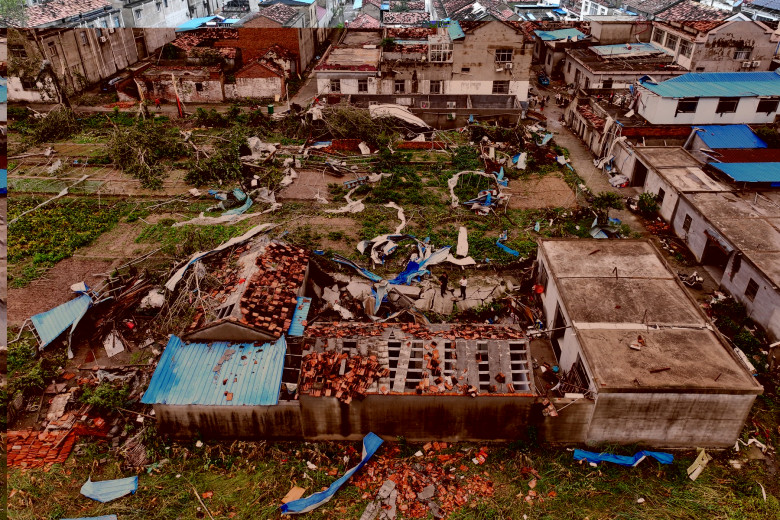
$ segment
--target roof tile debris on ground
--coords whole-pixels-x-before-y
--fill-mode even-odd
[[[322,353],[313,353],[304,357],[302,361],[301,392],[309,391],[314,396],[332,396],[347,404],[355,397],[361,398],[366,396],[369,388],[376,379],[389,375],[389,369],[382,368],[376,357],[350,356],[346,353],[337,354],[334,350]]]
[[[383,455],[377,456],[367,464],[363,472],[354,478],[354,483],[363,492],[363,499],[372,500],[386,480],[394,481],[397,492],[396,504],[405,518],[428,518],[431,513],[436,518],[445,518],[456,510],[470,503],[474,498],[494,496],[495,488],[488,471],[475,471],[473,466],[467,464],[468,460],[476,454],[469,451],[459,451],[452,453],[441,453],[449,448],[446,442],[432,442],[424,447],[425,452],[419,457],[408,459],[399,458],[400,447],[394,446]],[[532,470],[524,468],[523,475],[530,474]],[[487,449],[483,447],[480,451],[487,454]]]
[[[578,105],[577,109],[581,113],[583,117],[591,123],[596,129],[601,130],[604,128],[606,122],[605,119],[600,117],[594,113],[590,106],[586,105]]]
[[[332,322],[334,323],[315,323],[309,326],[306,331],[306,336],[314,338],[319,337],[337,337],[341,338],[375,336],[381,336],[386,328],[396,327],[406,334],[419,339],[432,339],[439,337],[446,339],[495,339],[499,340],[510,339],[522,339],[526,337],[521,330],[510,327],[498,326],[487,326],[476,324],[453,325],[445,330],[432,330],[425,326],[412,323],[393,324],[389,323],[372,324]]]
[[[106,436],[108,426],[102,418],[97,418],[89,425],[82,422],[74,422],[71,414],[66,414],[59,420],[66,421],[70,418],[73,425],[70,429],[39,431],[8,431],[7,436],[7,466],[27,469],[41,467],[49,467],[54,464],[60,464],[65,462],[79,436]]]

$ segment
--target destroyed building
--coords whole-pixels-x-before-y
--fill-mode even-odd
[[[538,275],[546,326],[562,370],[571,374],[576,386],[593,395],[594,407],[587,420],[587,440],[591,442],[634,442],[666,446],[732,447],[740,432],[756,397],[762,390],[732,349],[715,331],[698,305],[685,290],[675,274],[670,272],[659,252],[646,240],[595,240],[545,239],[540,242]]]

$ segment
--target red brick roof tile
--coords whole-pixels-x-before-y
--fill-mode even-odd
[[[36,27],[54,22],[69,17],[97,10],[102,10],[113,5],[107,0],[52,0],[50,1],[29,7],[26,11],[28,27]]]

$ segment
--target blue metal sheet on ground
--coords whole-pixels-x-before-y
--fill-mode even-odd
[[[138,477],[135,476],[126,478],[96,482],[89,480],[82,486],[80,491],[82,495],[102,503],[111,501],[129,494],[134,494],[138,486]]]
[[[327,490],[316,493],[304,498],[290,502],[281,506],[282,514],[295,514],[306,513],[329,501],[346,481],[355,473],[362,468],[378,449],[384,441],[380,437],[373,433],[368,433],[363,440],[363,449],[361,461],[354,467],[348,471],[340,478],[331,484]]]
[[[58,337],[69,327],[80,320],[86,313],[92,304],[92,300],[90,296],[86,294],[82,294],[77,298],[47,311],[32,316],[31,320],[38,336],[41,342],[40,347],[42,348],[48,345]]]

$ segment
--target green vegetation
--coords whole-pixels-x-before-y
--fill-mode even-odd
[[[201,226],[189,225],[177,227],[172,227],[173,220],[163,220],[156,224],[145,228],[135,241],[139,243],[152,243],[160,245],[163,254],[179,257],[189,256],[198,251],[207,251],[234,237],[241,235],[253,225],[245,223],[228,226]]]
[[[108,382],[104,382],[93,388],[90,386],[85,386],[79,399],[83,403],[91,405],[103,412],[110,412],[118,408],[125,407],[131,389],[127,385],[117,386]]]
[[[658,200],[658,196],[650,192],[644,192],[639,195],[638,206],[639,211],[643,214],[647,216],[652,216],[658,211],[659,207]]]
[[[42,390],[47,386],[65,364],[66,356],[64,352],[55,350],[46,351],[36,357],[37,341],[31,333],[27,332],[23,334],[19,341],[10,344],[8,350],[7,364],[8,372],[8,386],[7,393],[9,398],[19,393],[28,396],[35,394],[39,395]]]

